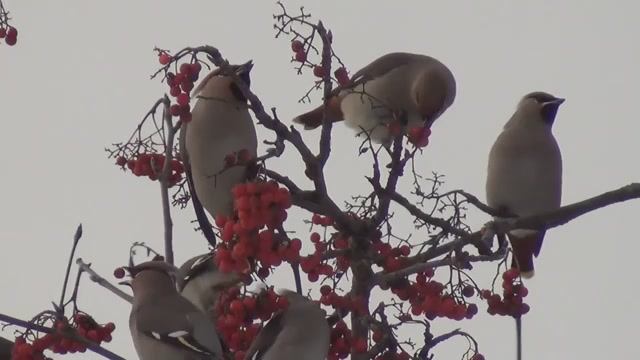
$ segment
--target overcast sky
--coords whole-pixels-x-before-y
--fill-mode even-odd
[[[126,263],[130,243],[144,240],[160,250],[163,231],[158,184],[122,173],[105,157],[104,146],[125,139],[154,101],[164,93],[164,85],[148,79],[158,65],[153,46],[171,49],[206,44],[216,46],[233,64],[253,59],[252,87],[268,108],[275,106],[284,121],[311,106],[295,102],[309,87],[312,75],[297,76],[292,69],[288,40],[273,38],[272,14],[277,8],[270,1],[61,1],[5,0],[19,31],[17,47],[0,46],[0,112],[6,134],[0,146],[3,159],[1,183],[4,193],[0,207],[0,238],[3,242],[0,311],[26,320],[58,299],[72,236],[78,223],[82,222],[85,230],[78,254],[110,279],[113,268]],[[447,175],[446,189],[462,188],[483,198],[486,161],[489,148],[522,95],[540,89],[568,99],[558,113],[554,130],[564,157],[564,204],[572,203],[640,179],[637,106],[640,90],[639,2],[633,1],[465,1],[337,1],[309,2],[308,9],[333,31],[335,49],[352,72],[386,52],[403,51],[432,55],[447,64],[456,76],[459,91],[455,103],[435,124],[429,147],[419,161],[422,173],[437,171]],[[534,279],[527,282],[531,312],[523,319],[525,359],[628,359],[640,357],[637,341],[639,315],[636,264],[639,249],[637,230],[639,201],[611,206],[548,232]],[[337,124],[329,173],[330,192],[339,202],[361,189],[370,168],[369,158],[358,158],[352,132]],[[108,348],[129,359],[136,358],[127,327],[129,305],[89,281],[82,283],[80,306],[101,322],[114,321],[118,327]],[[480,315],[470,322],[435,321],[438,332],[462,327],[476,337],[487,359],[514,359],[513,319],[489,316],[482,305]],[[176,256],[178,263],[206,249],[206,244],[190,225],[193,212],[174,210]],[[463,354],[467,342],[457,338],[438,348],[439,359],[457,359]],[[293,156],[273,166],[297,179],[305,179]],[[477,230],[489,217],[472,211],[469,223]],[[476,272],[485,285],[494,270],[485,266]],[[289,275],[276,285],[291,286]],[[291,0],[287,5],[294,11],[300,4]],[[307,133],[309,141],[317,141],[316,133]],[[74,358],[97,359],[92,353]],[[259,128],[260,138],[269,134]],[[404,232],[412,230],[408,220]],[[305,229],[298,223],[291,228]],[[407,334],[419,339],[420,333]]]

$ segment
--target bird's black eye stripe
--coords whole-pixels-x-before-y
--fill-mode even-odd
[[[234,83],[233,82],[230,86],[230,90],[235,98],[239,100],[239,101],[246,102],[247,100],[245,96],[243,95],[238,86]],[[243,72],[238,74],[239,77],[245,82],[248,87],[251,83],[250,76],[249,72]]]
[[[230,86],[230,90],[235,98],[240,101],[242,102],[246,102],[247,100],[245,96],[244,96],[242,92],[239,88],[235,83],[231,83]]]

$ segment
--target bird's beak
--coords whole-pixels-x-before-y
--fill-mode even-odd
[[[558,106],[565,102],[566,99],[562,98],[555,98],[554,100],[550,100],[550,101],[544,103],[543,105],[545,106],[549,105],[553,105]]]
[[[250,60],[245,63],[239,66],[236,72],[239,75],[245,73],[249,73],[253,67],[253,63],[252,60]]]

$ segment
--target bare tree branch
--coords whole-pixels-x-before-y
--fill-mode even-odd
[[[79,267],[81,271],[87,272],[90,276],[91,280],[101,286],[110,291],[122,299],[132,304],[133,299],[132,296],[127,294],[105,279],[92,269],[90,264],[85,263],[81,258],[76,259],[76,263]]]

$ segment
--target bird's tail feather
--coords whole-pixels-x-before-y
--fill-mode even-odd
[[[322,123],[324,116],[324,110],[325,106],[322,105],[310,111],[300,115],[293,119],[293,122],[304,125],[304,130],[309,130],[314,129],[322,125]],[[334,122],[343,121],[343,115],[340,106],[340,101],[336,95],[327,101],[327,116]]]
[[[525,237],[514,237],[510,235],[509,238],[513,250],[512,267],[519,269],[521,276],[525,278],[532,278],[535,272],[533,259],[538,240],[538,234],[533,234]]]

